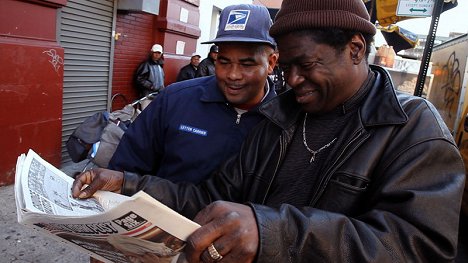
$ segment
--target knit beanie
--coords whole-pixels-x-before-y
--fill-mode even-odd
[[[276,16],[273,24],[269,31],[271,36],[276,38],[280,35],[294,31],[317,28],[335,28],[353,30],[364,33],[375,34],[376,30],[375,26],[370,22],[370,18],[366,8],[362,0],[283,0],[281,7]]]

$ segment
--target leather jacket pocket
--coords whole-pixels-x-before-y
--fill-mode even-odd
[[[361,191],[366,190],[369,183],[369,180],[366,178],[352,175],[348,174],[341,173],[339,174],[335,174],[331,179],[330,183],[335,183],[341,185],[346,188],[349,188],[350,190]]]
[[[357,214],[365,207],[365,203],[363,203],[365,193],[370,182],[368,178],[356,175],[344,173],[335,173],[332,177],[317,204],[317,208],[324,209],[333,212],[338,212],[347,215],[352,215]]]

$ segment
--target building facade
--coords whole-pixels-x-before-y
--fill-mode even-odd
[[[199,19],[199,0],[137,0],[138,4],[120,8],[118,0],[2,0],[0,4],[0,90],[3,105],[0,110],[2,135],[0,141],[3,150],[0,157],[0,185],[10,184],[14,182],[15,165],[17,156],[32,148],[48,161],[57,166],[70,160],[64,146],[71,132],[87,117],[96,112],[122,107],[126,100],[131,101],[137,98],[132,84],[133,74],[137,65],[147,57],[149,50],[154,43],[159,43],[164,46],[165,52],[166,85],[173,82],[180,67],[186,64],[191,53],[196,50],[197,41],[200,36]],[[119,93],[122,101],[112,105],[112,96]],[[147,10],[148,4],[151,10]]]
[[[136,67],[148,56],[152,44],[159,43],[164,47],[166,86],[174,82],[179,69],[188,63],[193,52],[198,52],[203,58],[211,46],[200,43],[215,37],[220,12],[225,6],[240,3],[252,3],[252,0],[89,0],[1,0],[0,5],[0,95],[3,105],[0,109],[2,135],[0,139],[0,145],[3,150],[0,154],[0,186],[13,183],[17,156],[31,148],[52,164],[58,167],[70,161],[65,145],[70,135],[82,121],[96,112],[119,109],[139,98],[133,82]]]

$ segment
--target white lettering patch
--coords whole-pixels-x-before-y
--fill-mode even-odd
[[[197,128],[186,125],[180,124],[179,129],[181,131],[187,132],[202,136],[207,136],[207,131],[202,129]]]
[[[250,14],[250,10],[231,10],[229,14],[227,22],[225,28],[226,31],[233,30],[245,30],[248,19]]]

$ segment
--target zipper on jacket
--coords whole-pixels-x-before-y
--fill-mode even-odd
[[[265,204],[267,196],[278,171],[280,164],[281,161],[286,151],[285,152],[286,146],[287,144],[286,139],[284,136],[280,136],[280,143],[279,141],[280,146],[280,150],[279,157],[277,161],[275,169],[273,173],[273,176],[270,181],[267,188],[261,204]]]
[[[241,115],[243,114],[237,113],[236,124],[239,124],[240,123]]]

